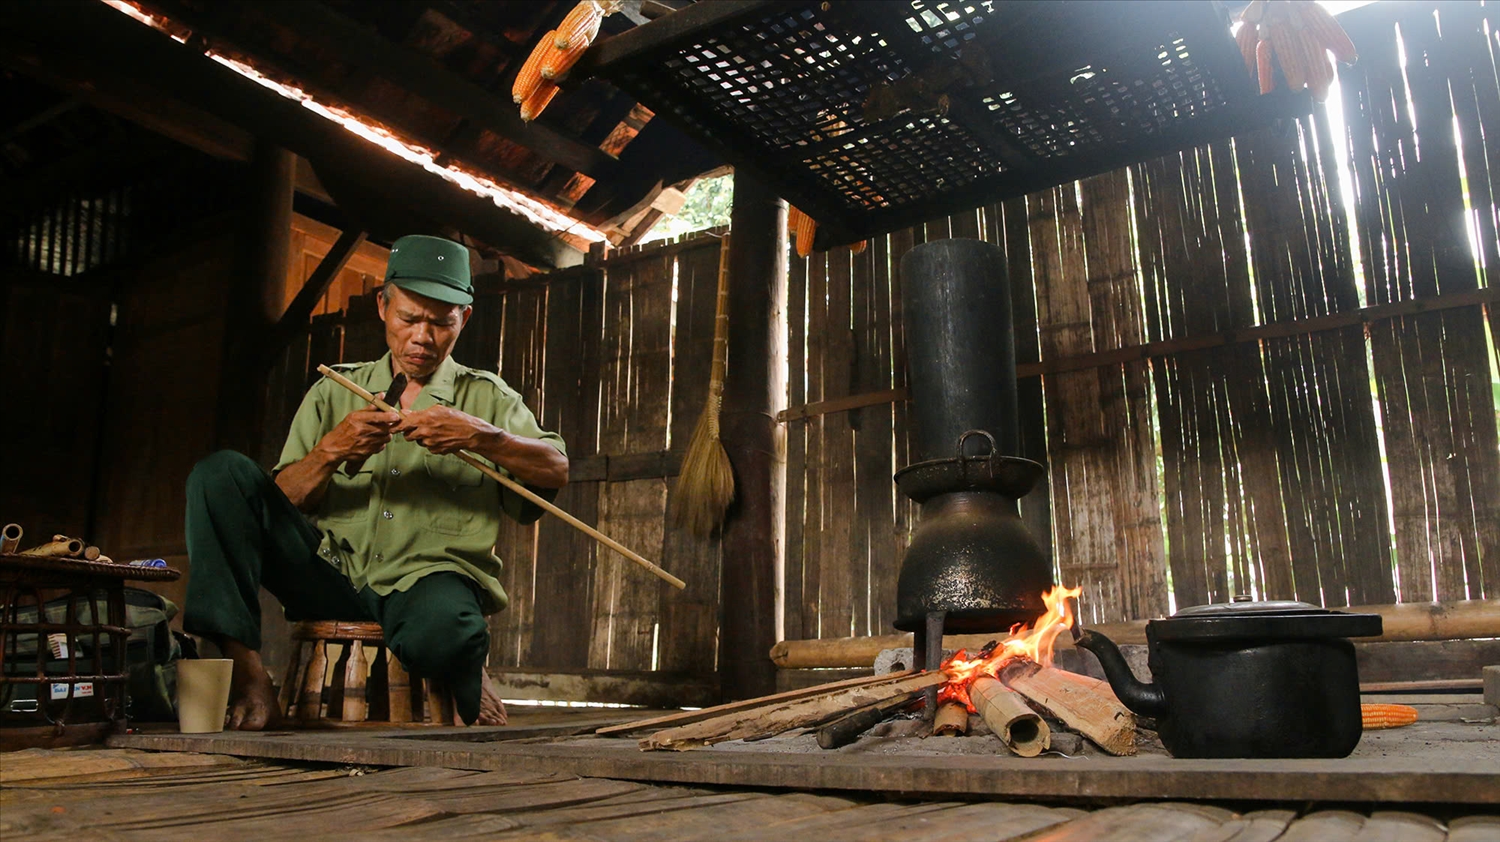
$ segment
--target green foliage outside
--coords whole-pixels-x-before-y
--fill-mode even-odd
[[[729,224],[733,198],[733,181],[732,174],[720,177],[700,180],[686,193],[686,200],[681,210],[673,217],[662,219],[643,240],[644,242],[673,238],[683,234]]]

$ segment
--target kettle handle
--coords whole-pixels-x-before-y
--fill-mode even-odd
[[[1075,645],[1091,652],[1099,659],[1110,684],[1116,695],[1131,711],[1144,716],[1158,717],[1168,713],[1169,707],[1163,690],[1159,684],[1141,682],[1135,677],[1115,643],[1107,637],[1093,630],[1085,629],[1078,635]]]

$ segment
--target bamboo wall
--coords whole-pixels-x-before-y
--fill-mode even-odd
[[[1091,622],[1138,618],[1245,593],[1334,605],[1500,597],[1500,463],[1485,304],[1440,299],[1428,313],[1403,302],[1494,289],[1500,123],[1492,5],[1374,5],[1342,16],[1361,52],[1359,65],[1341,70],[1344,132],[1336,138],[1325,107],[1299,121],[879,238],[860,256],[843,249],[792,262],[789,312],[789,407],[904,388],[899,258],[915,244],[946,236],[978,237],[1004,246],[1010,268],[1020,370],[1045,372],[1020,379],[1024,455],[1049,464],[1049,484],[1022,501],[1024,519],[1052,550],[1061,582],[1084,586],[1083,611]],[[899,400],[789,421],[785,618],[787,639],[885,633],[889,631],[899,559],[916,513],[894,494],[889,475],[907,462],[907,406]],[[1346,149],[1353,183],[1344,184],[1335,143]]]

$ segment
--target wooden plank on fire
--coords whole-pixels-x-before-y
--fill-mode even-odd
[[[668,749],[681,750],[752,736],[769,736],[795,728],[815,725],[841,712],[904,695],[947,682],[947,676],[940,671],[932,671],[901,679],[852,688],[809,699],[755,707],[700,722],[661,731],[640,741],[642,750]]]
[[[1016,661],[1006,667],[1001,674],[1003,683],[1113,755],[1136,755],[1134,716],[1115,697],[1106,682],[1048,667],[1042,667],[1032,662]]]

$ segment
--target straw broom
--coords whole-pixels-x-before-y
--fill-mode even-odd
[[[719,425],[727,355],[727,331],[728,265],[730,238],[726,233],[720,243],[716,313],[710,387],[705,406],[697,422],[681,467],[672,509],[673,525],[705,538],[718,526],[734,496],[734,479],[729,459],[721,443]]]

